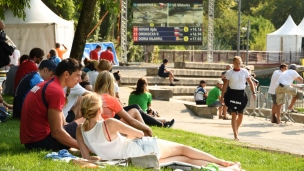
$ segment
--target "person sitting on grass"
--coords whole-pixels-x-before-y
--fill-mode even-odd
[[[31,89],[25,99],[22,108],[20,126],[20,138],[21,144],[24,144],[26,149],[40,149],[57,151],[63,149],[68,149],[71,147],[80,149],[75,137],[77,125],[84,122],[85,118],[81,118],[70,123],[66,124],[62,110],[66,102],[65,95],[63,89],[65,87],[73,88],[80,80],[82,65],[76,60],[72,58],[68,58],[61,61],[58,65],[55,72],[55,76],[49,80],[38,84]]]
[[[79,83],[80,85],[81,86],[88,91],[91,91],[92,93],[93,89],[93,88],[91,84],[87,81],[83,81]]]
[[[129,95],[128,105],[132,105],[135,104],[139,105],[141,109],[154,117],[157,116],[156,120],[157,120],[168,126],[172,127],[175,121],[173,118],[170,122],[167,122],[165,118],[158,118],[159,116],[156,111],[154,111],[151,107],[152,96],[148,91],[148,83],[146,79],[144,78],[140,78],[137,82],[135,91],[131,92],[130,97]]]
[[[13,118],[15,118],[20,119],[21,115],[22,108],[23,102],[26,96],[31,89],[36,85],[47,80],[53,76],[55,72],[57,66],[53,61],[49,60],[43,60],[40,64],[38,68],[38,71],[34,72],[31,72],[24,77],[23,78],[18,85],[14,96],[13,105]]]
[[[175,84],[173,84],[173,80],[175,82],[179,81],[179,80],[175,78],[173,72],[171,70],[167,70],[166,67],[166,66],[168,63],[168,59],[164,59],[163,61],[163,65],[162,63],[158,70],[158,74],[159,76],[164,78],[169,77],[170,85],[171,86],[175,86]]]
[[[89,76],[86,72],[82,72],[81,79],[83,83],[83,81],[88,82],[89,80]]]
[[[104,114],[102,101],[99,95],[92,93],[83,97],[81,104],[81,110],[82,116],[86,119],[84,123],[77,126],[76,136],[80,149],[83,158],[90,160],[103,159],[101,160],[124,159],[130,157],[135,157],[147,154],[156,153],[160,163],[164,163],[176,161],[188,163],[199,166],[205,166],[210,163],[214,163],[221,167],[236,171],[241,170],[241,164],[238,162],[233,162],[220,159],[210,154],[188,146],[181,144],[165,140],[154,138],[156,137],[144,137],[144,132],[128,125],[115,119],[111,118],[104,120],[102,116]],[[144,139],[147,139],[146,144],[140,146],[144,141]],[[94,153],[98,156],[90,156],[90,152]],[[127,137],[122,136],[121,134],[127,135]]]
[[[222,113],[223,106],[221,102],[220,103],[221,95],[221,90],[223,85],[223,81],[222,80],[218,80],[216,86],[211,90],[210,91],[208,95],[208,97],[206,102],[209,108],[210,107],[218,107],[219,116],[219,120],[220,119],[228,120],[227,116],[223,116]]]
[[[199,85],[196,89],[195,93],[194,94],[194,99],[196,103],[196,105],[204,105],[206,104],[206,100],[208,95],[208,92],[203,88],[206,87],[206,82],[203,80],[201,80]]]

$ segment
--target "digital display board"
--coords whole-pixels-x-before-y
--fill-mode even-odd
[[[133,0],[133,40],[135,45],[202,45],[203,19],[203,8],[202,1],[194,0],[189,0],[185,1],[177,0],[174,1],[170,0],[162,0],[160,3],[160,0]]]

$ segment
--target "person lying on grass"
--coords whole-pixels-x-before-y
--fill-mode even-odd
[[[236,163],[217,158],[207,153],[194,148],[173,142],[154,138],[155,137],[144,137],[143,131],[134,128],[118,120],[111,118],[103,121],[102,115],[103,111],[101,98],[99,94],[91,93],[83,97],[80,108],[82,115],[86,120],[84,123],[77,126],[76,137],[83,158],[91,160],[101,159],[105,160],[118,159],[122,159],[139,156],[147,154],[156,153],[160,163],[176,161],[184,162],[199,166],[205,166],[209,163],[215,163],[221,167],[225,167],[237,171],[241,169],[240,163]],[[144,146],[149,146],[148,150],[144,147],[137,145],[145,142]],[[94,152],[98,156],[96,157],[90,156],[90,151]],[[126,137],[122,136],[121,134],[128,136]]]

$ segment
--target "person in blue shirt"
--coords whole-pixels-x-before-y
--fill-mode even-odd
[[[49,60],[53,61],[56,65],[57,66],[61,61],[61,60],[58,56],[57,51],[55,49],[51,49],[49,53],[50,57]]]
[[[206,101],[208,94],[206,90],[203,88],[206,86],[206,82],[203,80],[201,80],[199,86],[197,87],[195,92],[194,93],[194,99],[196,103],[196,105],[205,105],[206,103]]]
[[[17,118],[20,119],[21,115],[22,105],[25,98],[29,91],[37,84],[46,80],[50,79],[54,74],[57,66],[53,61],[49,60],[43,60],[40,64],[38,68],[38,71],[35,72],[31,72],[24,77],[22,79],[18,85],[14,96],[13,107],[13,118]]]

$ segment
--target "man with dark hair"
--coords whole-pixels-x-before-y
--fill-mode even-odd
[[[56,48],[55,49],[57,52],[58,56],[62,61],[64,53],[66,53],[67,49],[67,47],[63,44],[61,45],[65,48],[63,49],[62,50],[60,43],[56,43],[55,46]]]
[[[61,60],[58,56],[57,51],[55,49],[51,49],[49,52],[49,60],[52,60],[57,66],[61,61]]]
[[[271,96],[273,104],[272,109],[272,113],[271,122],[273,123],[277,123],[277,116],[276,118],[277,108],[276,95],[275,91],[276,89],[279,85],[278,80],[281,74],[285,71],[286,71],[288,66],[284,63],[283,62],[280,66],[279,70],[275,70],[272,75],[270,84],[268,92]]]
[[[10,67],[9,71],[7,72],[6,77],[7,78],[4,82],[2,88],[3,86],[3,94],[14,95],[15,90],[14,87],[15,83],[14,85],[16,73],[18,69],[20,64],[24,61],[28,59],[30,57],[27,55],[22,55],[19,59],[19,65]]]
[[[37,72],[31,72],[24,77],[23,78],[18,85],[14,96],[13,107],[13,117],[16,118],[20,119],[20,118],[22,107],[23,102],[25,98],[28,93],[33,87],[39,83],[45,81],[43,80],[47,80],[53,76],[56,69],[56,65],[53,61],[49,60],[43,60],[40,64]]]
[[[98,55],[98,54],[101,50],[101,46],[99,45],[97,45],[95,49],[91,51],[90,52],[90,59],[93,60],[99,60]]]
[[[18,70],[17,69],[15,80],[14,87],[15,91],[20,81],[24,76],[30,72],[35,71],[38,69],[36,64],[39,64],[42,60],[44,55],[44,51],[42,49],[38,48],[34,48],[30,51],[29,58],[27,60],[20,64]]]
[[[103,59],[108,60],[111,64],[115,65],[114,56],[112,50],[112,49],[109,45],[106,50],[100,54],[100,60]]]
[[[166,67],[166,66],[168,63],[168,59],[164,59],[163,61],[163,65],[162,63],[158,70],[158,74],[159,76],[164,78],[169,77],[170,85],[171,86],[175,86],[175,84],[173,84],[173,81],[178,81],[180,80],[176,79],[175,78],[172,71],[171,70],[167,70]]]
[[[277,87],[275,91],[276,95],[277,111],[277,116],[276,114],[277,120],[277,124],[280,124],[281,122],[281,115],[280,117],[281,112],[281,108],[282,106],[285,102],[285,97],[287,93],[293,97],[289,106],[288,107],[288,111],[290,112],[294,112],[296,113],[297,111],[293,109],[293,107],[297,99],[297,88],[293,87],[293,81],[299,80],[302,84],[303,80],[303,79],[297,72],[297,66],[296,64],[292,64],[289,66],[289,70],[286,71],[281,74],[278,79],[279,86]]]
[[[81,73],[82,65],[76,60],[72,58],[68,58],[61,61],[58,65],[55,72],[55,76],[49,80],[38,84],[30,90],[24,101],[21,114],[20,131],[20,140],[22,144],[24,144],[27,149],[37,149],[54,150],[67,149],[71,147],[75,148],[79,148],[79,147],[75,138],[76,129],[77,125],[84,122],[84,118],[79,119],[67,124],[66,123],[63,116],[62,110],[66,102],[65,95],[63,89],[64,87],[73,88],[81,79]]]

